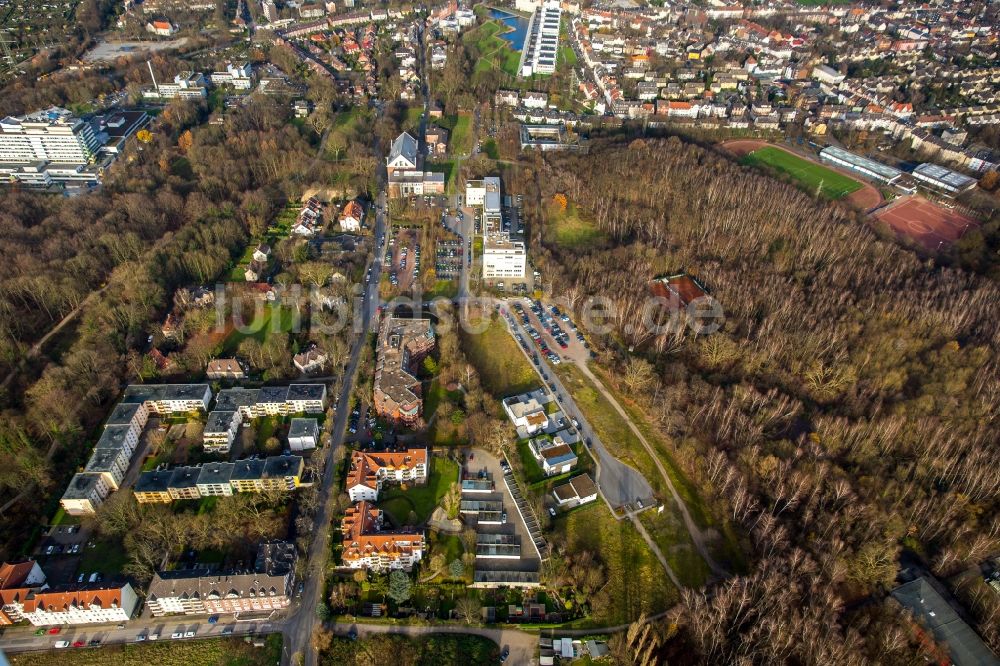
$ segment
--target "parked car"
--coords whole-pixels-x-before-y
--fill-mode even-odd
[[[69,641],[65,640],[59,640],[61,641],[57,641],[54,645],[55,648],[66,648],[70,646],[71,644]]]
[[[179,639],[184,637],[184,633],[181,631],[176,631],[171,634],[171,638],[174,639]]]

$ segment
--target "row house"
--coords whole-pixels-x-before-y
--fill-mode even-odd
[[[31,592],[20,603],[20,615],[35,626],[68,625],[120,622],[130,620],[138,605],[138,597],[128,582],[120,586],[92,585]]]
[[[10,625],[23,620],[23,603],[34,591],[46,582],[46,575],[35,560],[22,560],[15,562],[6,562],[0,566],[0,626]]]
[[[219,391],[214,410],[237,411],[247,420],[267,416],[285,416],[298,413],[318,414],[324,412],[327,396],[325,384],[293,384],[283,387],[264,387],[257,389],[235,388]]]
[[[254,458],[231,462],[213,462],[198,466],[182,466],[171,470],[161,469],[141,473],[132,490],[139,503],[167,503],[181,499],[196,499],[206,496],[228,496],[236,492],[290,491],[301,485],[304,468],[303,458],[299,456],[283,455],[260,459]]]
[[[155,574],[148,589],[146,604],[153,616],[220,614],[259,613],[284,609],[289,606],[293,593],[296,552],[294,544],[283,542],[261,543],[253,570],[206,574],[203,570],[186,570],[162,571]]]

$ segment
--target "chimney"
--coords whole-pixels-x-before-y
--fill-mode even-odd
[[[155,78],[155,75],[152,68],[151,63],[148,59],[147,61],[147,65],[149,69],[154,86],[156,90],[157,94],[159,94],[159,90],[157,82]]]

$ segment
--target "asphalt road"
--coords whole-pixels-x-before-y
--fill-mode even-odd
[[[571,418],[577,419],[582,439],[591,441],[590,451],[598,460],[597,485],[610,505],[616,508],[632,503],[639,497],[646,506],[653,506],[655,502],[653,490],[641,473],[614,457],[593,429],[545,357],[539,351],[540,364],[534,367],[545,383],[554,385],[556,399],[563,412]],[[531,345],[531,338],[522,326],[515,313],[510,312],[514,322],[514,332],[519,333]],[[531,354],[525,353],[530,364],[532,360]],[[509,309],[509,305],[504,303],[505,309]]]
[[[361,331],[354,342],[342,385],[339,407],[336,413],[320,495],[321,499],[315,518],[316,531],[309,550],[307,571],[305,575],[304,586],[299,606],[284,627],[286,644],[289,648],[282,656],[282,664],[289,664],[291,655],[302,651],[306,666],[316,665],[316,654],[308,647],[316,618],[315,610],[319,601],[330,553],[331,525],[331,509],[336,490],[333,486],[334,463],[333,456],[334,448],[343,444],[349,412],[347,408],[361,354],[377,312],[378,289],[385,248],[384,242],[375,246],[375,257],[371,266],[371,276],[364,288]],[[384,191],[378,195],[376,210],[375,239],[385,236],[386,222],[385,218],[386,196]]]

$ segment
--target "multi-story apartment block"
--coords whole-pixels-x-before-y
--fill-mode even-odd
[[[294,584],[295,545],[284,542],[271,542],[260,545],[254,569],[250,571],[232,571],[221,574],[207,574],[198,570],[159,571],[154,577],[147,593],[147,605],[154,617],[175,614],[235,614],[279,610],[289,606]]]
[[[392,421],[411,427],[419,423],[422,407],[419,380],[412,374],[413,368],[435,346],[435,336],[430,319],[407,319],[388,316],[382,324],[378,342],[378,357],[374,381],[374,405],[377,414]]]
[[[103,473],[96,473],[84,472],[75,474],[63,495],[60,503],[64,510],[71,515],[93,515],[98,507],[103,503],[112,490]]]
[[[133,488],[133,493],[139,503],[169,503],[173,501],[168,489],[173,472],[169,470],[156,470],[141,473]]]
[[[201,497],[216,496],[232,496],[233,488],[230,481],[235,464],[230,462],[211,462],[202,466],[196,482],[196,486]]]
[[[233,388],[219,391],[215,407],[215,411],[238,411],[246,420],[266,416],[283,416],[300,413],[317,414],[324,412],[326,401],[326,386],[322,384],[294,384],[284,387],[267,387],[256,389]]]
[[[171,499],[177,500],[190,499],[197,499],[201,497],[197,483],[201,468],[196,466],[183,466],[173,469],[167,489]]]
[[[138,442],[139,437],[148,420],[149,410],[144,403],[119,403],[112,411],[106,422],[106,427],[117,426],[129,426],[129,436],[134,442]]]
[[[120,403],[125,404],[132,404],[136,403],[144,405],[149,412],[162,415],[187,413],[197,411],[206,412],[212,399],[212,392],[209,384],[164,384],[160,385],[131,385],[127,387]]]
[[[128,621],[138,605],[137,595],[129,583],[124,583],[121,587],[101,585],[65,589],[40,591],[29,594],[22,604],[22,616],[36,626],[89,624]]]
[[[301,486],[305,460],[299,456],[274,456],[263,459],[249,459],[228,463],[209,463],[202,466],[180,467],[170,470],[159,470],[141,473],[133,491],[139,503],[167,503],[179,499],[196,499],[203,496],[228,496],[235,492],[263,492],[269,490],[289,491]]]
[[[32,594],[33,589],[45,583],[47,577],[35,560],[24,560],[19,562],[5,563],[0,567],[0,625],[11,625],[23,619],[23,602]]]
[[[84,469],[86,473],[98,474],[102,476],[110,491],[117,491],[123,481],[129,465],[130,458],[125,449],[104,448],[95,450]]]
[[[428,474],[428,458],[426,449],[410,449],[402,452],[376,452],[354,451],[351,458],[351,467],[347,477],[347,488],[352,502],[367,501],[377,501],[383,481],[410,482],[425,482]]]
[[[215,410],[209,413],[203,433],[203,444],[206,452],[225,453],[229,451],[238,431],[242,418],[241,414],[236,411]]]
[[[377,571],[398,570],[409,570],[421,559],[424,545],[424,533],[413,530],[388,531],[382,529],[383,523],[382,511],[365,501],[348,508],[342,521],[343,541],[343,551],[342,558],[345,565],[354,569],[372,569]]]

